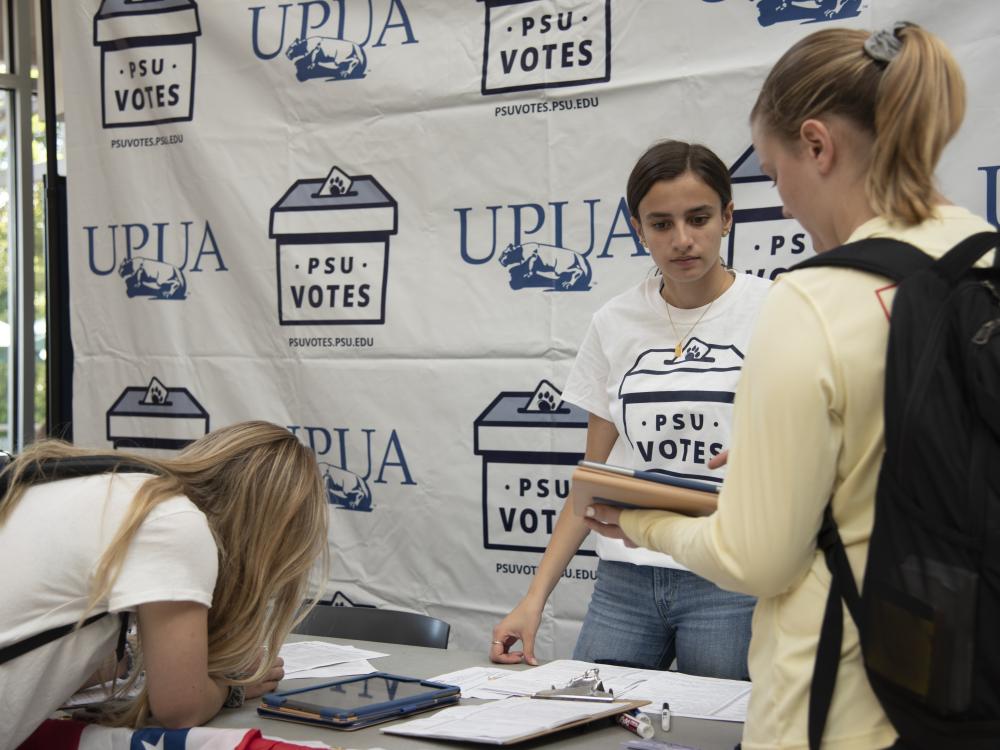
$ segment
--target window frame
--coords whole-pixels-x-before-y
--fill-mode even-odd
[[[10,427],[9,441],[12,448],[18,450],[34,439],[35,342],[34,335],[34,258],[36,250],[34,238],[34,167],[32,149],[32,99],[37,93],[37,80],[31,77],[35,45],[35,4],[19,3],[14,0],[2,0],[3,26],[2,30],[6,37],[8,72],[0,74],[0,92],[8,98],[9,110],[11,207],[9,225],[9,286],[11,342],[8,351],[8,395]]]

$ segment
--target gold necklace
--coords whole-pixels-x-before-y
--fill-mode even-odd
[[[679,337],[670,312],[670,303],[665,300],[667,307],[668,319],[677,341],[674,348],[675,360],[680,359],[683,349],[683,344],[685,340],[689,338],[694,330],[714,304],[714,302],[724,293],[725,289],[724,287],[710,302],[688,330],[684,337]],[[733,273],[727,269],[726,274],[727,278]],[[722,285],[726,283],[725,277]],[[731,276],[735,281],[735,275]]]

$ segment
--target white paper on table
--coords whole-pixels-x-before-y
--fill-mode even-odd
[[[606,712],[611,704],[604,702],[557,700],[540,700],[516,696],[499,701],[483,704],[447,708],[430,716],[382,728],[383,733],[499,744],[527,737]]]
[[[297,641],[286,643],[282,646],[279,655],[284,659],[284,669],[287,677],[290,673],[352,661],[388,656],[384,653],[321,641]]]
[[[539,691],[567,685],[569,681],[582,675],[587,671],[595,668],[599,670],[599,677],[606,690],[612,690],[616,697],[623,696],[625,692],[644,680],[648,674],[656,674],[655,670],[646,670],[597,664],[572,660],[556,660],[535,668],[511,673],[507,676],[491,681],[489,690],[510,695],[530,696]]]
[[[677,672],[628,668],[569,660],[557,660],[533,669],[521,671],[490,681],[487,689],[499,695],[531,695],[540,690],[563,686],[589,669],[596,668],[606,690],[611,690],[616,698],[634,700],[647,700],[651,703],[640,710],[651,713],[659,713],[662,703],[669,702],[672,715],[687,717],[741,722],[745,721],[751,686],[749,682],[695,676]]]
[[[492,700],[503,698],[508,696],[489,689],[489,682],[514,673],[514,670],[486,667],[471,667],[430,678],[430,682],[436,682],[460,687],[462,698],[481,698]]]
[[[109,681],[104,683],[81,690],[76,693],[63,704],[61,708],[77,708],[105,702],[111,697],[111,692],[114,686],[113,682]],[[139,694],[144,684],[144,677],[140,676],[127,693],[115,697],[118,698],[132,698]],[[118,680],[118,685],[122,684],[123,680]]]
[[[320,667],[312,669],[301,670],[285,676],[285,680],[313,678],[333,678],[349,676],[370,674],[377,671],[368,660],[359,660]]]
[[[703,677],[668,671],[653,671],[642,684],[627,691],[626,698],[633,700],[649,700],[651,704],[640,709],[652,713],[659,713],[663,702],[669,702],[671,714],[675,716],[740,722],[745,721],[748,702],[751,689],[751,682]]]

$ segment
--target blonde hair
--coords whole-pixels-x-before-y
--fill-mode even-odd
[[[135,495],[127,515],[97,565],[87,609],[80,622],[106,597],[119,573],[131,540],[153,508],[173,496],[184,495],[204,513],[218,548],[219,568],[208,618],[208,676],[233,684],[248,684],[261,681],[270,664],[259,658],[261,645],[275,655],[294,624],[306,614],[302,601],[319,597],[309,590],[309,576],[318,560],[323,566],[316,583],[324,582],[327,561],[327,499],[314,454],[286,429],[267,422],[249,421],[218,429],[189,445],[173,459],[156,459],[116,453],[123,461],[144,466],[156,475],[145,481]],[[43,441],[28,447],[7,470],[11,472],[10,490],[0,502],[0,520],[2,524],[31,483],[27,479],[33,473],[44,474],[44,461],[54,458],[96,455],[58,441]],[[148,697],[144,689],[136,699],[104,717],[107,723],[135,726],[144,723],[149,714]]]
[[[812,33],[791,47],[771,69],[752,111],[751,120],[762,122],[770,131],[790,142],[796,141],[802,121],[826,114],[843,115],[874,136],[873,156],[864,187],[874,212],[896,223],[915,225],[929,218],[933,209],[935,190],[933,172],[945,146],[958,130],[965,114],[965,83],[956,61],[940,39],[917,25],[903,25],[894,32],[901,44],[898,53],[886,64],[866,54],[863,47],[871,33],[850,29],[830,29]]]

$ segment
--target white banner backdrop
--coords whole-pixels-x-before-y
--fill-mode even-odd
[[[560,389],[591,315],[603,302],[651,272],[652,264],[630,229],[623,188],[633,163],[651,142],[667,137],[704,142],[732,166],[737,213],[727,258],[739,270],[769,276],[813,252],[799,225],[782,218],[777,193],[758,172],[750,146],[747,116],[767,69],[791,43],[816,29],[841,25],[874,30],[903,18],[926,25],[949,42],[968,78],[970,106],[966,124],[946,153],[940,176],[945,194],[996,222],[1000,110],[995,94],[1000,44],[995,1],[875,0],[264,0],[66,0],[56,6],[66,104],[75,432],[80,445],[171,450],[217,426],[258,417],[286,425],[315,450],[328,479],[334,564],[328,593],[337,604],[392,607],[428,613],[451,621],[454,646],[487,650],[491,626],[524,594],[584,448],[586,413],[559,402]],[[592,588],[596,561],[589,541],[570,566],[546,610],[537,651],[545,658],[569,655]]]

